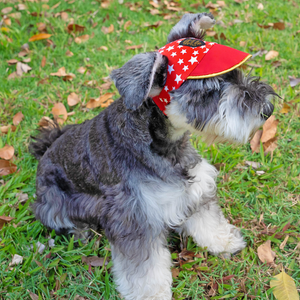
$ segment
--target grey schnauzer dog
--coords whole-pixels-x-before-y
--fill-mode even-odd
[[[218,171],[198,154],[189,141],[190,132],[202,136],[208,143],[219,142],[245,143],[273,112],[273,106],[270,101],[275,94],[272,88],[255,77],[245,77],[236,69],[218,76],[204,79],[187,80],[176,90],[171,92],[171,101],[166,108],[166,115],[157,107],[152,98],[161,92],[167,78],[168,59],[158,52],[137,54],[121,68],[113,71],[111,75],[121,97],[94,118],[81,124],[69,125],[61,129],[57,125],[43,130],[30,145],[31,151],[39,161],[36,181],[37,199],[33,205],[35,215],[44,225],[60,234],[74,234],[79,238],[86,235],[89,228],[96,230],[103,229],[111,245],[114,278],[119,291],[126,300],[170,300],[172,296],[171,258],[167,245],[168,230],[173,229],[185,236],[192,236],[197,245],[207,248],[212,254],[229,256],[243,249],[246,244],[239,229],[227,222],[218,204],[215,181]],[[203,38],[202,30],[214,25],[214,19],[208,14],[188,14],[169,32],[168,43],[185,37]]]

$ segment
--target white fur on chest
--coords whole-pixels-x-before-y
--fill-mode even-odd
[[[167,183],[160,180],[151,180],[142,183],[139,187],[141,195],[141,202],[142,208],[147,216],[150,224],[154,227],[158,226],[162,228],[166,225],[172,228],[182,225],[182,223],[204,203],[206,199],[214,198],[216,193],[216,186],[215,179],[218,173],[217,170],[204,159],[202,161],[189,171],[189,174],[195,178],[188,182],[177,181],[173,183]]]

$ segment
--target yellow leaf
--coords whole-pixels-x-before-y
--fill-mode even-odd
[[[284,103],[282,109],[281,108],[280,113],[285,114],[289,112],[291,108],[287,103]]]
[[[272,278],[275,278],[271,280],[270,283],[271,288],[274,288],[273,291],[274,296],[279,300],[299,300],[299,294],[298,294],[294,280],[282,270],[282,272]]]
[[[41,33],[36,35],[35,35],[30,38],[29,40],[30,42],[35,41],[46,39],[47,39],[52,36],[50,35],[52,34]]]

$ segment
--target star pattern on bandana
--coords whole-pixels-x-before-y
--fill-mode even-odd
[[[159,53],[168,57],[168,71],[166,83],[162,91],[159,96],[153,97],[154,100],[161,110],[164,111],[166,106],[170,101],[170,91],[178,89],[181,85],[200,62],[201,60],[213,45],[215,43],[203,42],[205,44],[197,47],[185,45],[181,43],[185,39],[181,39],[170,43],[159,49]],[[190,41],[194,38],[186,38]]]

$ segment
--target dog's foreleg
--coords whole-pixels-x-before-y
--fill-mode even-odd
[[[212,200],[208,203],[200,207],[200,210],[192,215],[184,224],[180,230],[180,232],[186,235],[192,236],[195,242],[201,247],[206,247],[214,255],[222,254],[226,258],[230,258],[230,254],[238,252],[244,248],[246,244],[238,228],[228,223],[223,214],[217,202]]]
[[[140,245],[139,241],[133,241],[128,238],[128,243],[130,246],[127,245],[128,253],[121,252],[119,248],[114,244],[111,243],[111,247],[113,260],[113,271],[115,280],[119,291],[126,300],[171,300],[172,296],[171,290],[172,278],[170,269],[171,267],[171,262],[170,253],[165,245],[165,239],[159,238],[151,242],[145,247]]]

